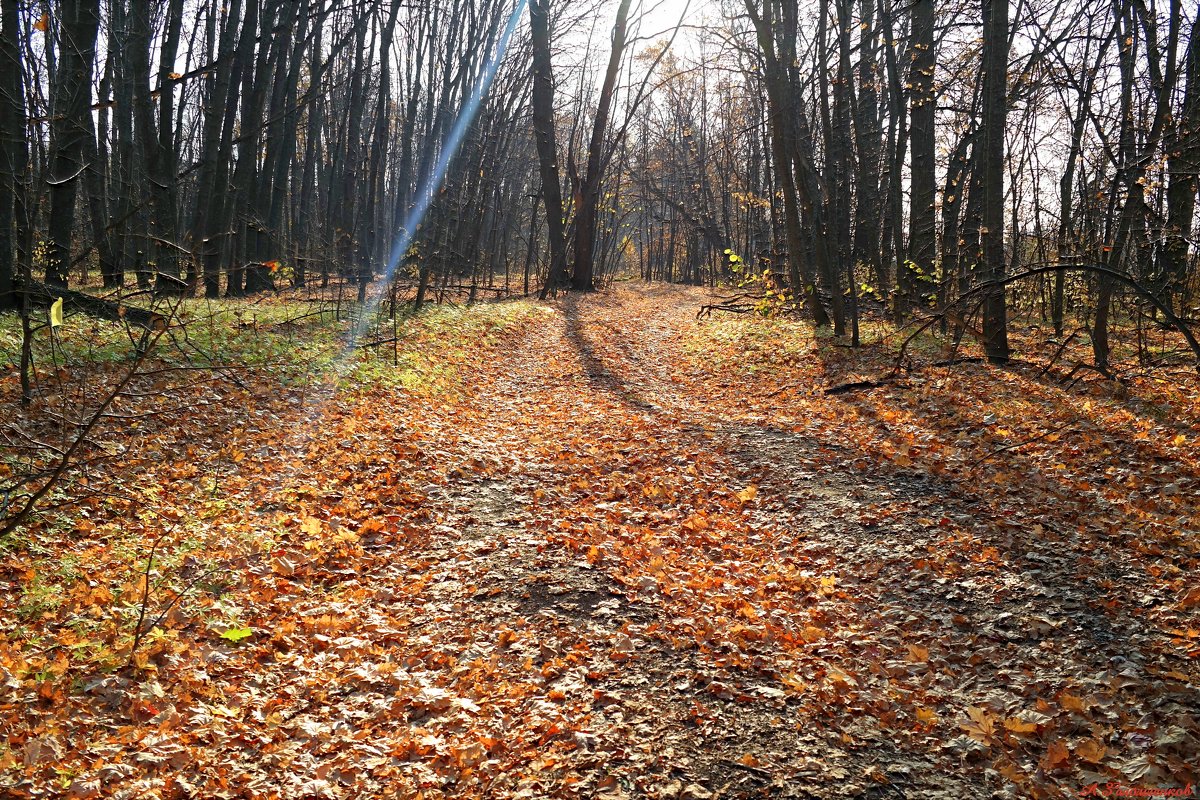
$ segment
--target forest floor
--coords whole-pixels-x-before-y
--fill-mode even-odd
[[[852,351],[796,322],[695,317],[708,295],[692,289],[624,287],[593,296],[477,307],[496,322],[421,331],[409,379],[365,381],[331,393],[262,376],[208,391],[182,414],[123,433],[122,479],[140,495],[92,499],[68,526],[43,524],[0,554],[0,794],[9,797],[837,798],[1063,797],[1200,783],[1200,392],[1195,377],[1064,384],[1030,366],[925,368],[877,388],[826,396],[825,388],[886,372],[887,347]],[[150,633],[129,653],[142,608]]]

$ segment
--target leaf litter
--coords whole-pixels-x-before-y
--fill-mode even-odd
[[[266,420],[297,409],[288,391],[257,394],[246,424],[193,437],[187,458],[137,468],[158,484],[157,518],[203,516],[208,538],[177,572],[199,588],[166,612],[128,668],[96,651],[125,643],[129,623],[117,610],[140,586],[119,574],[105,538],[127,520],[120,508],[95,508],[71,546],[94,570],[61,604],[4,626],[0,660],[6,740],[0,755],[0,784],[13,797],[801,797],[1068,797],[1094,782],[1168,787],[1196,780],[1198,681],[1196,390],[1135,388],[1129,400],[1076,394],[1017,370],[935,369],[905,385],[831,399],[821,392],[864,366],[807,334],[744,320],[693,322],[703,294],[691,289],[619,289],[597,298],[570,298],[469,344],[427,341],[427,359],[443,356],[463,372],[459,385],[368,386],[341,393],[321,409],[321,434],[297,445]],[[39,579],[26,556],[6,554],[5,580],[26,599]],[[223,505],[200,496],[197,464],[223,474]],[[1070,431],[985,457],[1069,421]]]

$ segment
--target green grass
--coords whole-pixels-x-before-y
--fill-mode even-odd
[[[169,331],[159,338],[142,371],[161,373],[153,379],[154,390],[185,385],[209,368],[220,368],[232,379],[270,388],[335,379],[340,391],[352,394],[378,388],[404,390],[431,397],[458,390],[482,355],[536,313],[536,303],[520,301],[458,306],[429,306],[419,314],[401,312],[395,321],[381,312],[368,324],[359,344],[396,337],[395,346],[349,347],[353,306],[343,305],[337,315],[334,306],[274,295],[259,299],[184,299]],[[262,529],[233,531],[214,523],[242,504],[223,495],[217,476],[205,473],[196,478],[203,499],[184,520],[159,519],[156,509],[179,501],[160,495],[158,485],[141,490],[132,509],[140,523],[127,530],[107,522],[101,535],[105,563],[92,566],[103,571],[114,599],[109,620],[69,614],[66,605],[72,588],[89,577],[88,566],[71,554],[78,514],[70,507],[34,514],[22,528],[0,542],[0,550],[20,551],[34,574],[9,601],[14,623],[2,632],[32,645],[40,619],[67,615],[63,622],[110,657],[112,642],[101,647],[105,626],[118,619],[121,635],[130,636],[140,600],[126,588],[144,571],[154,529],[173,528],[155,553],[152,575],[156,590],[153,606],[157,608],[177,591],[188,590],[183,604],[206,620],[235,618],[234,610],[211,604],[223,594],[231,577],[219,571],[190,587],[182,577],[185,563],[191,575],[219,565],[207,554],[212,547],[260,548],[277,532]],[[34,360],[40,386],[55,395],[61,387],[50,366],[58,365],[64,395],[89,403],[133,362],[140,330],[75,314],[53,333],[44,323],[33,335]],[[0,403],[17,407],[17,367],[21,346],[21,323],[17,314],[0,314]],[[28,453],[0,452],[0,465],[8,465],[0,486],[35,466]],[[68,501],[73,484],[69,475],[48,500]],[[41,400],[25,412],[40,419]],[[120,433],[101,442],[123,442]],[[137,437],[133,426],[116,427]],[[171,375],[177,366],[190,370]],[[50,409],[61,403],[50,397]]]
[[[342,306],[338,314],[333,304],[270,296],[254,299],[183,299],[168,330],[157,339],[152,358],[158,368],[231,367],[260,369],[271,373],[285,384],[319,378],[332,371],[345,371],[341,386],[387,386],[427,392],[455,385],[458,367],[478,345],[489,345],[508,328],[526,319],[535,305],[526,301],[457,306],[429,306],[416,316],[401,309],[395,324],[397,343],[348,351],[346,339],[351,327],[353,306]],[[135,360],[141,330],[79,315],[69,316],[61,327],[53,331],[45,324],[45,309],[37,309],[32,349],[35,367],[44,375],[53,366],[69,370],[83,368],[110,371]],[[14,376],[20,359],[22,333],[19,318],[15,313],[0,314],[0,371]],[[381,312],[372,320],[359,344],[392,338],[393,321]]]
[[[377,347],[363,348],[342,382],[345,389],[381,387],[405,389],[412,392],[435,395],[456,389],[461,385],[464,369],[479,349],[494,346],[507,331],[524,323],[534,312],[536,305],[529,301],[519,301],[469,306],[430,306],[417,315],[403,315],[396,320],[395,347],[390,342]],[[373,332],[363,338],[368,342],[392,339],[391,319],[381,319]]]

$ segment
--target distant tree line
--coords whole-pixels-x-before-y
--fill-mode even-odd
[[[764,273],[817,323],[855,336],[859,302],[880,300],[898,322],[930,307],[953,308],[959,336],[978,314],[984,348],[994,361],[1007,359],[1010,313],[1042,319],[1060,334],[1077,323],[1087,328],[1098,367],[1108,368],[1112,318],[1197,317],[1196,199],[1200,161],[1200,40],[1196,35],[1197,8],[1175,1],[1156,6],[1137,0],[1082,0],[1064,3],[939,0],[822,0],[809,4],[772,0],[724,0],[720,24],[711,27],[698,54],[663,61],[659,90],[644,109],[630,144],[638,262],[645,277],[708,283]]]
[[[343,278],[364,285],[386,261],[401,225],[442,153],[451,127],[471,98],[516,6],[512,0],[230,0],[224,4],[179,0],[84,0],[41,3],[4,0],[0,141],[0,299],[13,303],[13,286],[23,275],[56,286],[100,280],[110,290],[132,280],[139,286],[239,296],[277,285]],[[529,103],[528,39],[516,38],[455,156],[403,263],[423,295],[441,284],[473,275],[487,283],[525,256],[517,237],[529,215],[532,136],[524,122]]]
[[[861,307],[876,303],[899,322],[937,306],[958,335],[976,330],[990,359],[1007,359],[1010,315],[1038,316],[1059,332],[1086,326],[1098,367],[1108,368],[1110,327],[1133,318],[1194,318],[1197,299],[1197,176],[1200,171],[1200,55],[1196,9],[1174,0],[1072,0],[1068,3],[941,0],[693,1],[681,47],[673,23],[653,30],[637,0],[229,0],[223,4],[178,0],[0,0],[0,304],[16,304],[22,284],[84,284],[237,296],[287,284],[356,285],[360,296],[383,269],[413,207],[429,206],[400,261],[418,305],[449,290],[496,294],[588,290],[623,269],[653,279],[709,284],[754,279],[775,297],[857,342]],[[441,182],[429,183],[456,122],[481,100]],[[521,19],[486,96],[475,98],[484,73],[512,19]]]

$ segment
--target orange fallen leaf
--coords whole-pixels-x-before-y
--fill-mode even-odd
[[[1200,586],[1197,586],[1183,596],[1178,605],[1179,609],[1184,610],[1194,607],[1200,606]]]
[[[1041,762],[1044,769],[1051,772],[1068,768],[1070,764],[1070,753],[1066,745],[1059,739],[1054,739],[1049,743],[1047,751]]]
[[[1035,734],[1038,729],[1038,724],[1013,717],[1005,720],[1004,727],[1011,732],[1020,735]]]
[[[985,708],[974,706],[967,708],[968,721],[959,725],[971,738],[986,744],[995,734],[994,720]]]
[[[1059,701],[1061,707],[1066,710],[1085,715],[1092,704],[1088,699],[1074,695],[1064,691],[1060,696]]]
[[[1102,743],[1092,738],[1081,743],[1075,747],[1075,754],[1087,762],[1095,764],[1101,763],[1107,754],[1107,747]]]

